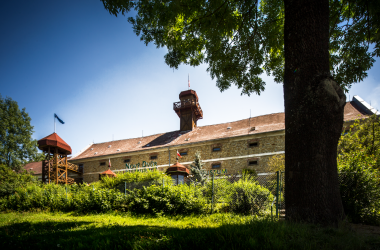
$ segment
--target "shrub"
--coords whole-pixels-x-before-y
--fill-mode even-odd
[[[203,190],[204,195],[211,207],[212,198],[212,194],[214,190],[214,198],[213,202],[214,202],[213,212],[222,211],[226,210],[226,205],[230,202],[231,198],[231,185],[232,185],[228,179],[222,178],[214,178],[214,181],[210,180],[210,181],[206,183],[205,187]]]
[[[97,187],[102,188],[117,189],[124,192],[125,187],[125,183],[127,183],[127,189],[141,188],[144,186],[157,185],[161,185],[164,179],[164,184],[172,184],[172,180],[170,176],[168,176],[163,173],[159,171],[153,170],[154,171],[140,172],[126,172],[118,174],[117,177],[110,177],[106,176],[99,181],[92,184]]]
[[[261,214],[269,208],[271,202],[273,201],[274,197],[268,189],[261,186],[251,177],[244,175],[240,180],[236,182],[231,184],[231,198],[228,205],[230,211],[237,213],[248,214]]]
[[[25,211],[38,209],[54,211],[75,211],[87,213],[90,212],[106,212],[112,210],[125,210],[126,197],[122,194],[114,190],[104,189],[100,189],[85,185],[75,185],[69,186],[50,184],[43,185],[31,184],[26,187],[22,187],[16,188],[16,194],[0,199],[0,210],[8,210]]]
[[[355,223],[363,223],[373,225],[380,225],[380,187],[376,176],[378,176],[373,169],[369,169],[364,167],[359,163],[348,165],[341,165],[339,169],[340,171],[339,175],[340,179],[340,191],[344,210],[349,220]]]
[[[31,183],[35,183],[38,181],[37,180],[33,175],[29,174],[25,171],[20,173],[17,173],[12,170],[8,167],[0,164],[0,198],[14,194],[17,187],[24,186],[25,186]]]
[[[174,185],[162,187],[162,186],[153,185],[139,190],[137,189],[129,192],[128,201],[128,207],[130,211],[138,213],[162,214],[179,214],[200,213],[205,210],[206,202],[202,195],[201,186],[188,185],[184,184],[175,186]]]

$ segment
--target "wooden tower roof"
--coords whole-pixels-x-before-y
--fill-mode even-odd
[[[72,152],[72,150],[70,146],[60,137],[55,132],[50,135],[39,140],[38,143],[38,148],[43,151],[46,152],[48,151],[48,147],[57,147],[59,153],[64,154],[70,155]]]

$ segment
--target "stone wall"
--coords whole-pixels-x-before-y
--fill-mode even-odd
[[[113,155],[111,159],[111,170],[117,173],[126,169],[125,159],[131,160],[128,164],[135,165],[139,164],[141,169],[143,162],[156,162],[159,170],[164,172],[169,166],[169,153],[170,155],[170,166],[176,162],[177,152],[187,152],[187,154],[178,160],[182,165],[189,166],[193,161],[196,150],[201,152],[201,158],[204,164],[204,169],[212,171],[212,164],[220,164],[220,169],[226,169],[228,173],[236,173],[240,172],[244,169],[254,169],[258,173],[263,172],[270,157],[277,153],[285,151],[284,131],[276,131],[267,133],[243,136],[229,138],[225,139],[201,142],[197,143],[167,147],[152,149],[136,152],[122,153],[118,156]],[[108,157],[101,156],[96,158],[76,160],[70,162],[77,164],[83,164],[84,173],[83,176],[83,181],[88,183],[99,180],[99,174],[108,169]],[[213,148],[220,148],[220,151],[213,151]],[[257,164],[249,165],[249,162],[254,163],[256,160]],[[152,156],[157,156],[157,159],[151,159]],[[105,165],[100,164],[105,161]]]

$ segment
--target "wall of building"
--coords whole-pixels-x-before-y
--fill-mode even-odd
[[[220,169],[214,170],[226,170],[227,173],[236,173],[240,172],[244,169],[253,169],[259,173],[265,171],[269,158],[276,154],[284,153],[285,137],[283,129],[282,131],[277,131],[259,134],[235,137],[224,139],[193,143],[153,149],[149,149],[142,151],[125,153],[109,156],[102,156],[79,160],[70,161],[75,164],[83,164],[83,181],[89,183],[99,180],[99,174],[108,169],[108,160],[111,160],[112,169],[116,174],[126,170],[126,165],[125,160],[130,159],[129,164],[135,167],[138,167],[140,171],[147,169],[157,169],[164,172],[169,166],[169,153],[170,155],[170,165],[175,164],[177,155],[176,152],[187,152],[187,155],[179,159],[180,164],[187,166],[193,162],[196,151],[200,151],[205,170],[212,170],[212,164],[221,164]],[[145,160],[146,163],[156,162],[157,164],[154,168],[141,166]],[[212,147],[221,147],[220,151],[214,152]],[[257,165],[249,165],[249,161],[257,161]],[[257,142],[258,145],[250,147],[249,144]],[[154,161],[150,159],[151,156],[158,156]],[[105,165],[100,165],[101,162],[105,162]]]

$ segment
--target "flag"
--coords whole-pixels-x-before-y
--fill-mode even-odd
[[[109,166],[107,167],[111,168],[111,164],[110,159],[109,157]]]
[[[188,87],[190,90],[190,85],[189,74],[188,75]]]
[[[64,124],[64,120],[63,122],[56,114],[54,114],[55,118],[57,118],[58,121],[62,124]]]
[[[178,151],[177,149],[177,154],[181,159],[182,157]]]

